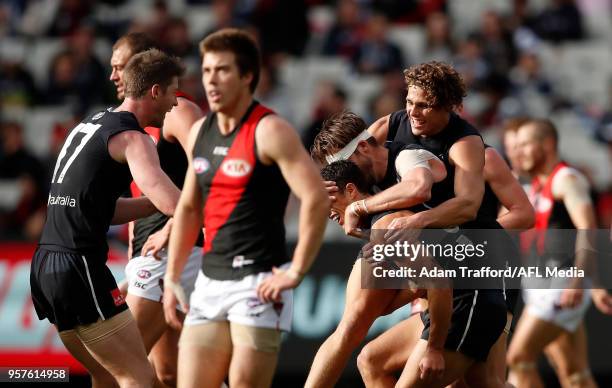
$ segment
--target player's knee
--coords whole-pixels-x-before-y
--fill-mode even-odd
[[[529,364],[535,364],[536,358],[524,349],[522,349],[515,347],[511,347],[508,351],[506,358],[507,365],[511,368],[515,367],[524,369],[531,366]]]
[[[168,363],[164,363],[160,365],[156,365],[156,371],[157,379],[167,386],[171,387],[175,387],[177,384],[177,369],[173,366]]]
[[[91,374],[92,384],[92,388],[107,388],[105,387],[114,388],[119,388],[119,385],[113,376],[107,373],[103,373],[101,374]]]
[[[372,375],[376,370],[376,354],[372,351],[371,347],[366,345],[359,354],[357,358],[357,365],[359,370],[361,374],[367,374]]]

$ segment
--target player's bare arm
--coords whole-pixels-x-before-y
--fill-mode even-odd
[[[124,224],[137,219],[149,216],[157,211],[157,210],[150,200],[146,197],[141,197],[139,198],[119,198],[116,203],[115,212],[111,222],[112,225]]]
[[[152,141],[147,135],[134,131],[126,131],[113,136],[109,141],[108,146],[108,150],[113,159],[120,163],[127,163],[129,165],[134,181],[146,196],[148,197],[158,210],[167,215],[173,215],[180,192],[178,189],[161,169],[158,156]]]
[[[495,149],[488,147],[485,152],[484,178],[489,185],[504,208],[497,220],[502,227],[507,230],[518,229],[527,229],[532,227],[535,221],[535,212],[525,192],[506,163]]]
[[[170,142],[179,142],[184,150],[187,152],[188,148],[189,136],[190,130],[195,122],[202,118],[203,114],[200,108],[194,103],[183,97],[177,97],[178,105],[172,108],[172,110],[166,115],[163,126],[165,139]]]
[[[191,250],[202,227],[201,210],[203,206],[201,192],[196,180],[196,176],[192,164],[192,149],[205,117],[194,123],[189,134],[187,155],[189,160],[189,164],[180,198],[179,199],[174,217],[173,225],[169,240],[167,268],[164,283],[170,285],[179,283],[179,279]],[[166,320],[171,326],[178,329],[182,326],[177,317],[175,307],[177,299],[176,292],[180,292],[171,286],[164,289],[163,303]],[[180,301],[182,305],[187,301]],[[183,308],[187,308],[186,304]]]
[[[383,144],[386,142],[388,133],[389,126],[389,122],[390,114],[377,120],[368,127],[368,131],[376,140],[379,144]]]
[[[352,206],[346,209],[344,229],[347,234],[352,234],[354,229],[359,222],[355,219],[368,213],[372,214],[395,209],[404,209],[427,201],[431,196],[431,190],[433,183],[444,178],[446,174],[444,166],[432,153],[431,158],[423,162],[427,165],[427,168],[418,167],[414,169],[414,153],[421,150],[405,150],[399,153],[395,161],[395,167],[401,178],[400,182],[377,194],[364,200],[361,206]]]
[[[257,144],[258,156],[263,163],[269,164],[276,163],[279,167],[284,178],[292,191],[301,202],[299,218],[299,238],[294,253],[291,265],[285,274],[277,273],[262,283],[258,289],[258,294],[263,301],[276,300],[283,289],[292,288],[298,285],[302,277],[309,269],[315,258],[321,244],[330,207],[330,203],[317,168],[302,145],[298,135],[288,122],[275,115],[269,115],[262,119],[255,135]]]
[[[576,237],[575,260],[574,264],[580,268],[586,269],[597,283],[596,274],[593,266],[596,262],[594,237],[589,232],[597,227],[595,212],[589,191],[589,185],[584,177],[572,174],[566,174],[553,183],[552,191],[554,198],[562,200],[572,221],[578,232]],[[579,304],[583,294],[583,290],[579,288],[573,289],[565,289],[560,301],[561,306],[570,308]],[[603,313],[611,313],[610,297],[605,289],[595,289],[592,295],[595,304]],[[576,284],[577,287],[582,287],[582,284]]]
[[[203,116],[201,109],[194,102],[182,97],[177,97],[178,105],[172,108],[172,110],[166,115],[163,126],[163,136],[168,142],[179,143],[185,152],[188,153],[189,134],[193,124]],[[163,228],[154,233],[149,236],[143,246],[141,255],[151,255],[156,258],[161,249],[167,246],[168,241],[173,222],[173,218],[169,218]]]

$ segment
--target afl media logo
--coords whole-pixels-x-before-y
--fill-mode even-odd
[[[252,168],[250,164],[246,161],[242,159],[227,159],[222,163],[221,168],[222,172],[227,176],[237,178],[245,176],[250,173]]]
[[[201,174],[205,172],[210,168],[210,164],[208,160],[204,158],[200,157],[196,157],[193,161],[194,170],[196,174]]]
[[[151,273],[147,270],[142,269],[137,272],[137,276],[142,279],[147,279],[151,277]]]

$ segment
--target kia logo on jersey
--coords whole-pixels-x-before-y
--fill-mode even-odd
[[[227,176],[237,178],[245,176],[250,173],[252,168],[250,164],[246,161],[242,159],[227,159],[222,163],[221,168],[222,172]]]
[[[151,277],[151,272],[147,271],[149,270],[142,269],[137,272],[137,276],[142,279],[147,279]]]
[[[204,158],[200,157],[196,157],[193,161],[194,170],[196,174],[201,174],[205,172],[210,168],[210,164],[208,160]]]

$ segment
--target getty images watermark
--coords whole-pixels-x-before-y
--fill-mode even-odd
[[[470,289],[523,288],[589,288],[594,284],[608,288],[612,285],[612,262],[609,230],[578,231],[574,230],[552,230],[542,234],[524,233],[517,231],[472,229],[436,230],[427,229],[420,231],[408,231],[404,234],[387,230],[372,230],[370,237],[370,242],[364,246],[360,254],[362,269],[362,287],[367,288],[405,288],[441,286],[448,287],[451,281],[454,288]]]

